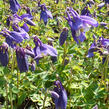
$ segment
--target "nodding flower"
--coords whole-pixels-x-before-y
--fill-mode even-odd
[[[96,105],[91,109],[98,109],[98,105]]]
[[[18,47],[16,47],[16,52],[17,64],[19,69],[21,73],[23,72],[27,72],[29,68],[28,59],[26,54],[25,53],[24,48]]]
[[[36,26],[36,25],[30,18],[26,17],[22,20],[24,20],[24,22],[31,26]]]
[[[57,50],[51,46],[46,44],[43,44],[40,39],[36,36],[35,35],[34,40],[35,46],[33,50],[34,50],[35,58],[34,58],[36,61],[38,65],[38,63],[40,58],[44,58],[42,57],[49,55],[55,57],[57,57]]]
[[[27,32],[29,32],[29,28],[27,24],[25,22],[22,27],[21,25],[21,29],[22,28]]]
[[[109,4],[109,0],[102,0],[106,2],[105,3]]]
[[[34,61],[32,62],[31,63],[31,71],[35,71],[36,66],[35,65]]]
[[[28,24],[23,23],[25,24],[21,27],[18,26],[18,24],[12,24],[12,26],[13,30],[19,33],[20,35],[21,33],[21,36],[25,39],[29,39],[29,35],[26,31],[30,30],[29,29],[27,25]]]
[[[92,16],[90,10],[89,12],[88,6],[85,6],[81,12],[81,15],[91,16],[90,17]]]
[[[51,97],[52,97],[55,104],[55,108],[58,109],[66,109],[67,103],[67,94],[62,84],[59,80],[58,80],[54,82],[55,87],[53,91],[50,91]]]
[[[10,5],[10,9],[11,9],[13,13],[15,13],[21,8],[20,5],[17,0],[9,0]]]
[[[8,44],[4,42],[0,47],[0,62],[2,66],[7,66],[8,62],[9,62],[8,49]]]
[[[104,55],[109,54],[109,39],[106,39],[102,37],[98,37],[100,38],[96,41],[94,38],[94,41],[89,49],[87,57],[92,57],[95,55],[92,53],[96,52],[99,52],[101,55],[106,54]],[[103,51],[104,51],[104,52],[103,53]]]
[[[68,34],[68,28],[66,27],[64,28],[63,29],[63,30],[60,35],[59,42],[60,45],[62,46],[67,38]]]
[[[89,58],[94,56],[94,52],[96,52],[100,53],[101,56],[103,56],[102,63],[104,63],[106,59],[106,56],[109,55],[109,39],[106,39],[102,37],[98,37],[100,38],[97,40],[94,39],[94,41],[89,49],[87,57]]]
[[[43,4],[39,6],[41,7],[40,20],[44,19],[43,20],[45,25],[46,25],[48,21],[48,17],[49,18],[53,19],[53,17],[50,11],[48,11],[48,10],[45,5],[46,4]]]
[[[6,29],[5,29],[1,31],[0,34],[4,36],[5,38],[6,43],[13,48],[17,46],[16,45],[17,43],[21,43],[24,39],[22,35],[23,34],[21,34],[18,32],[14,31],[10,31]]]
[[[26,17],[32,20],[33,18],[30,8],[25,6],[24,9],[26,10],[26,14],[24,14],[20,16],[22,20]]]
[[[33,58],[34,57],[34,53],[28,49],[26,48],[18,47],[18,45],[15,49],[16,51],[16,55],[18,67],[21,73],[23,72],[27,72],[29,68],[28,57],[29,56],[31,56]]]
[[[79,41],[82,42],[86,39],[85,34],[86,30],[87,32],[91,26],[93,26],[97,27],[98,26],[98,22],[94,19],[88,16],[83,15],[79,15],[73,8],[67,8],[67,11],[66,12],[68,17],[66,18],[65,16],[65,18],[68,22],[69,25],[71,29],[72,35],[74,39],[77,43],[78,45]]]

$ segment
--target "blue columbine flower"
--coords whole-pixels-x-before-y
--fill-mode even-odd
[[[74,9],[70,8],[69,7],[67,11],[66,11],[68,18],[65,17],[65,18],[68,22],[69,25],[71,29],[72,35],[74,39],[78,44],[80,40],[82,42],[86,39],[85,35],[85,32],[89,30],[91,24],[91,26],[93,26],[97,27],[98,26],[98,22],[94,19],[88,16],[82,15],[80,16]]]
[[[28,26],[25,24],[25,25],[23,25],[23,27],[19,27],[18,24],[12,24],[12,27],[14,31],[18,32],[19,34],[21,34],[21,35],[24,39],[29,39],[29,34],[26,31],[28,31]],[[24,27],[25,27],[25,28]]]
[[[60,3],[59,2],[59,0],[55,0],[56,4]]]
[[[13,15],[8,17],[7,20],[7,22],[8,26],[11,21],[13,25],[14,24],[18,24],[18,23],[23,21],[27,24],[31,26],[35,26],[36,25],[31,19],[29,16],[21,15],[23,16],[18,16],[17,14],[13,14]],[[26,24],[25,26],[28,28]]]
[[[25,23],[29,24],[31,26],[35,26],[36,25],[32,20],[27,17],[26,17],[23,19]]]
[[[102,0],[106,2],[105,3],[109,4],[109,0]]]
[[[98,109],[98,105],[96,105],[91,109]]]
[[[42,43],[40,39],[36,36],[34,38],[35,48],[32,50],[34,50],[35,58],[34,58],[36,61],[38,65],[38,63],[39,59],[45,56],[49,55],[53,57],[57,57],[57,53],[56,49],[49,45],[45,44]]]
[[[81,15],[91,16],[90,17],[92,16],[88,8],[88,6],[85,6],[81,12]]]
[[[7,66],[8,62],[9,62],[8,49],[8,45],[4,42],[0,47],[0,61],[1,65],[6,66]]]
[[[63,29],[63,30],[61,34],[60,33],[59,44],[62,46],[67,38],[68,34],[68,28],[66,27],[64,28]]]
[[[34,53],[28,49],[27,49],[20,47],[17,46],[15,49],[16,49],[16,55],[18,67],[21,73],[23,72],[27,72],[29,68],[28,57],[29,56],[34,57]]]
[[[11,16],[9,16],[6,21],[7,26],[10,26]]]
[[[25,9],[27,13],[20,16],[22,20],[26,17],[32,20],[33,18],[32,14],[29,7],[24,7],[24,9]]]
[[[12,23],[12,24],[15,24],[16,23],[16,24],[18,23],[21,22],[21,17],[19,16],[16,13],[11,16],[8,16],[6,24],[7,23],[7,26],[10,26],[10,25]],[[12,22],[10,23],[10,22]]]
[[[21,25],[21,29],[22,28],[27,32],[29,32],[29,28],[27,24],[25,22],[22,27]]]
[[[100,3],[98,6],[98,10],[99,10],[106,5],[104,4],[106,3]]]
[[[17,0],[9,0],[10,6],[10,8],[14,14],[15,13],[19,10],[17,9],[20,9],[21,8]]]
[[[93,7],[91,6],[95,4],[96,3],[92,0],[88,0],[90,1],[87,1],[86,5],[88,5],[89,7]]]
[[[53,19],[53,17],[50,11],[48,11],[48,10],[45,5],[46,4],[43,4],[39,7],[41,7],[40,20],[43,19],[43,20],[45,24],[46,25],[48,21],[48,17],[49,18]]]
[[[100,37],[99,40],[95,41],[94,39],[94,43],[92,43],[91,47],[89,49],[87,57],[93,57],[94,56],[94,52],[98,52],[102,55],[106,55],[109,54],[109,48],[108,50],[109,46],[109,39],[105,39],[102,37]]]
[[[13,48],[15,47],[17,43],[21,43],[24,39],[22,35],[18,32],[14,31],[10,31],[6,29],[5,29],[1,31],[0,34],[2,34],[4,36],[7,43],[7,44]]]
[[[27,72],[29,68],[28,59],[25,53],[24,48],[18,47],[16,47],[16,55],[18,67],[21,73],[23,72]]]
[[[35,71],[36,66],[35,65],[34,61],[32,61],[31,64],[31,71]]]
[[[67,94],[63,86],[62,87],[62,83],[58,80],[54,82],[55,87],[56,86],[53,91],[50,91],[52,97],[55,104],[56,109],[66,109],[67,103]]]

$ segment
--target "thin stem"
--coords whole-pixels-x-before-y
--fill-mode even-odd
[[[67,48],[66,47],[67,45],[65,40],[64,47],[64,51],[62,64],[64,65],[65,61],[66,54],[66,50]]]
[[[41,109],[45,109],[45,102],[47,97],[47,93],[46,92],[43,102],[43,108]]]
[[[8,86],[7,81],[5,86],[6,90],[6,109],[8,109],[8,93],[7,88],[8,90]]]
[[[11,109],[13,109],[13,105],[12,94],[12,90],[10,88],[10,95],[11,105]]]

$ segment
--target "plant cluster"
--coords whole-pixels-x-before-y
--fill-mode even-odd
[[[109,105],[109,36],[109,0],[50,0],[4,0],[0,2],[0,107],[3,109],[68,109],[108,109]]]

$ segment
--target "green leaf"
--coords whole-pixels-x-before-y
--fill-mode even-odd
[[[12,92],[16,94],[19,93],[20,90],[15,86],[12,88]]]
[[[21,105],[22,103],[26,98],[27,97],[26,92],[23,92],[18,99],[18,105]]]

